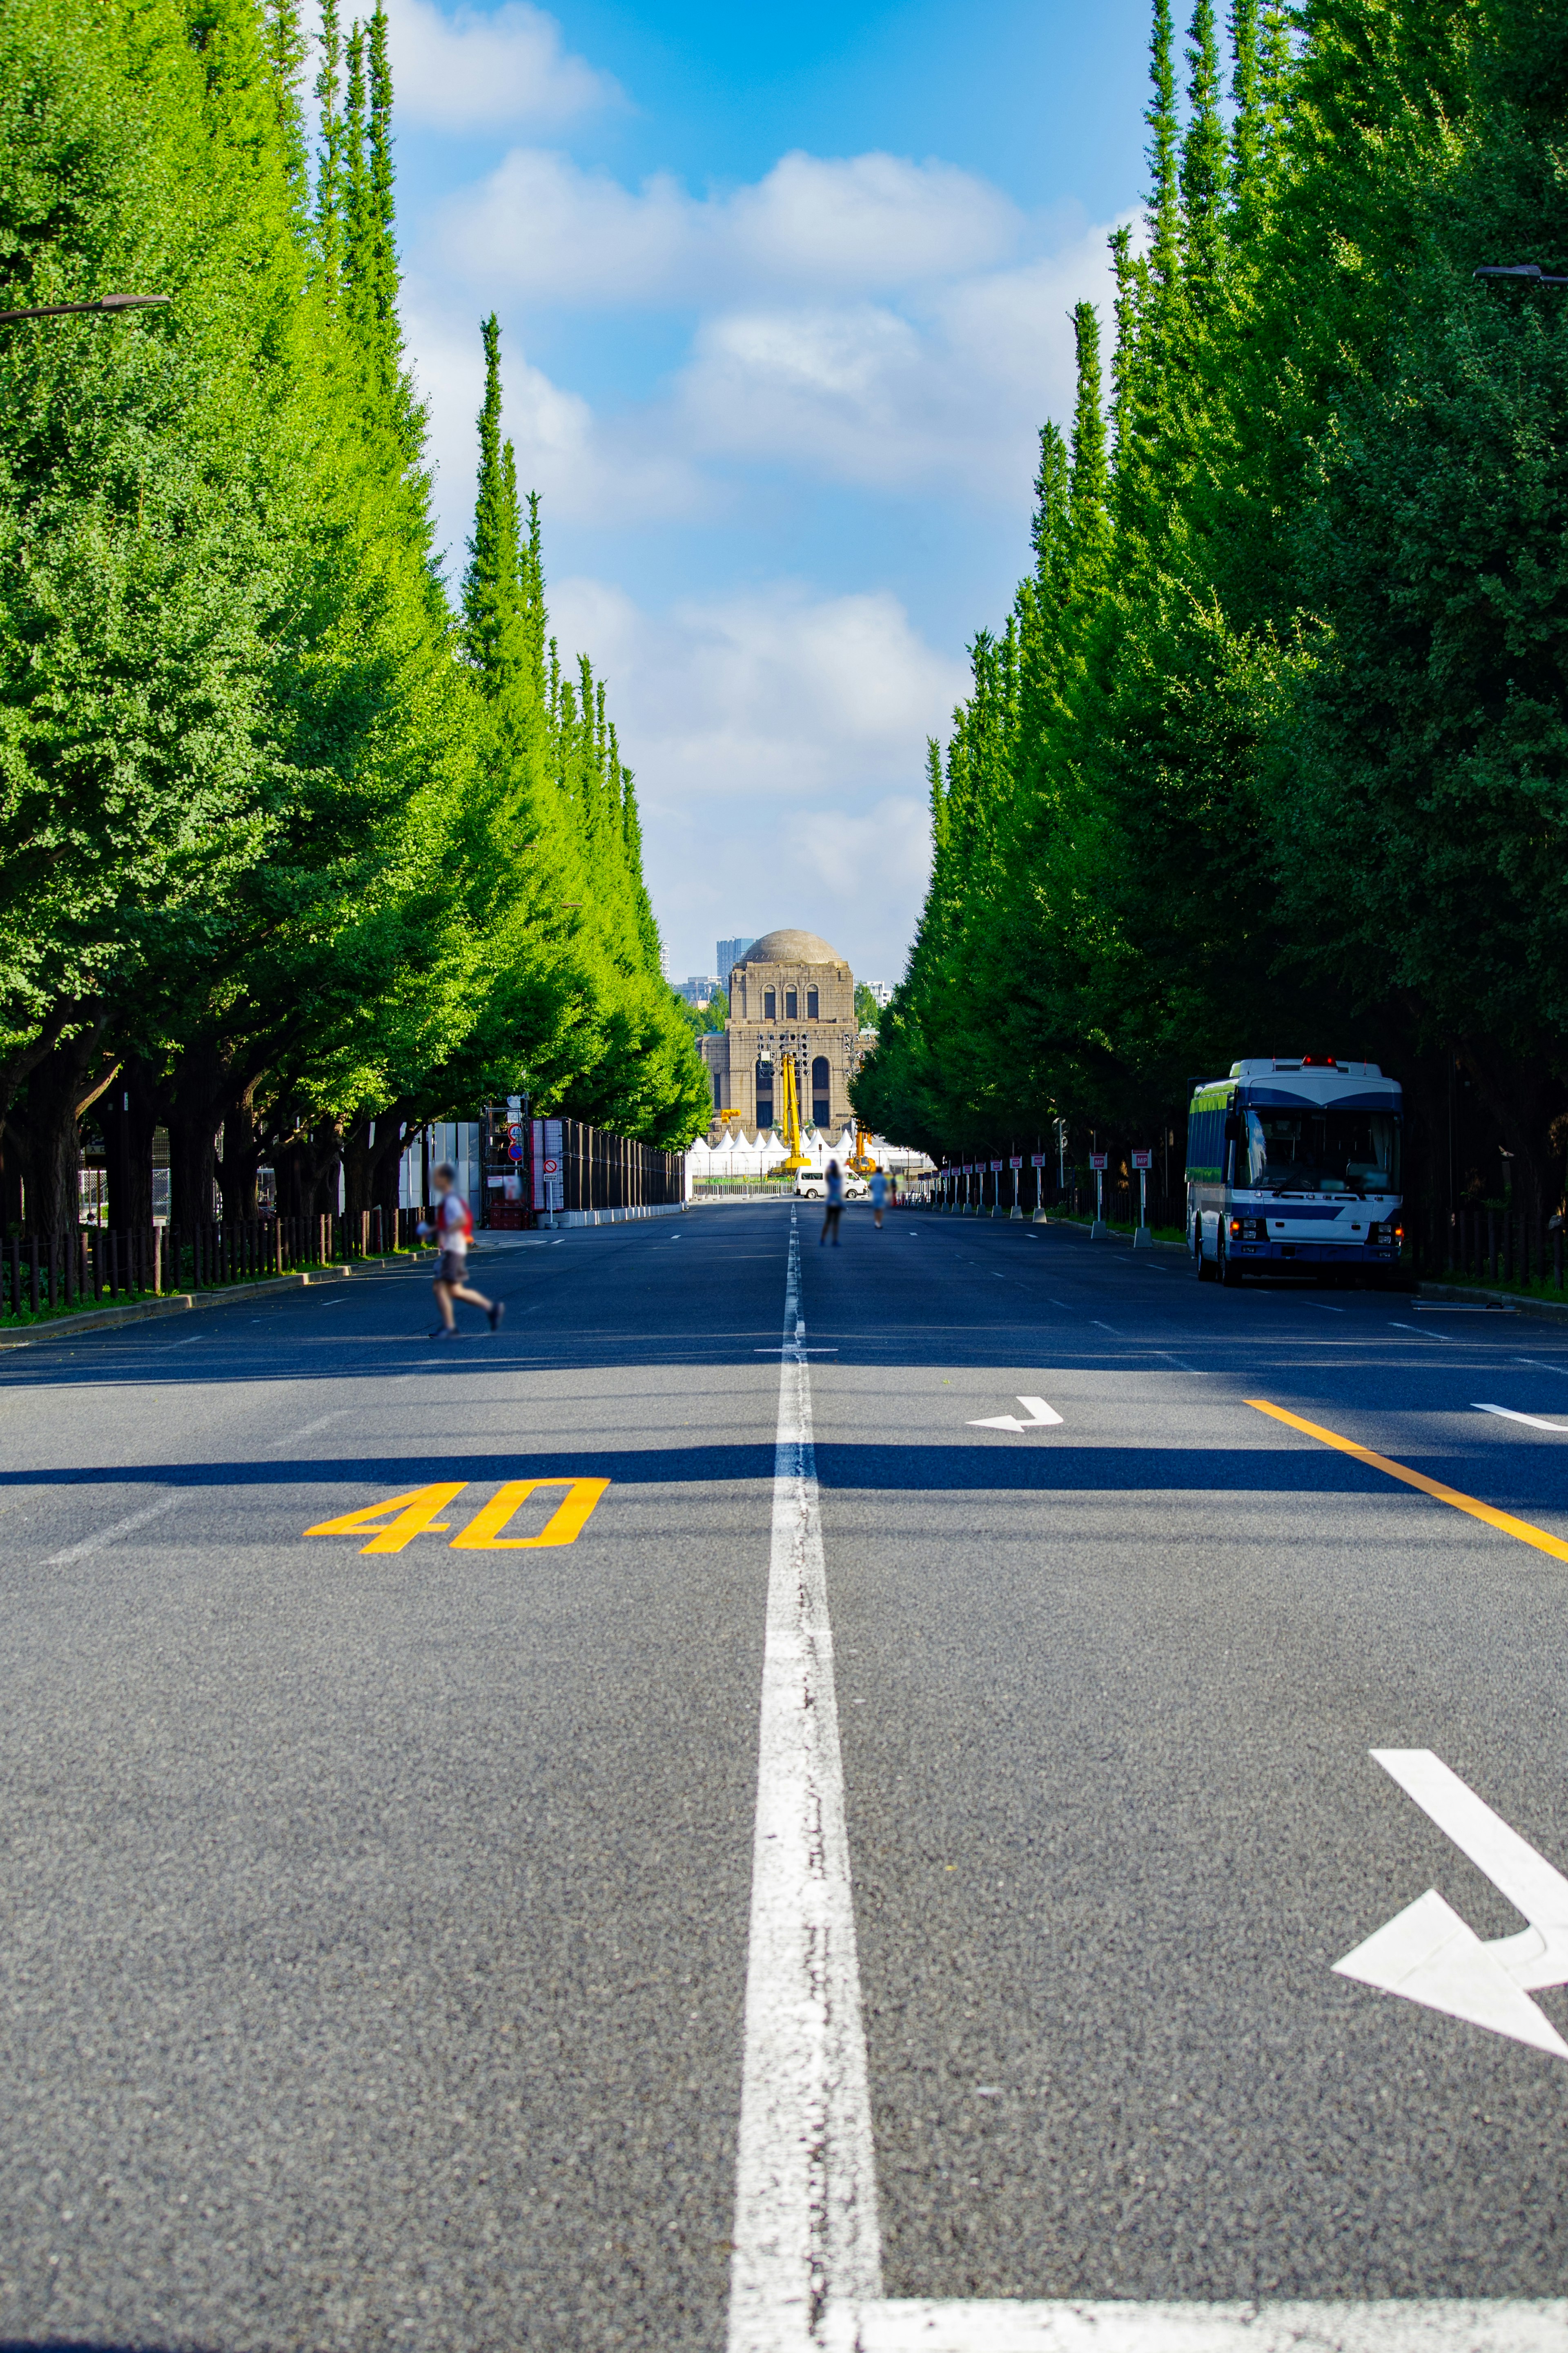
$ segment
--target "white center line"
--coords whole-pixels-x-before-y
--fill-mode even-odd
[[[167,1512],[181,1500],[181,1491],[174,1491],[150,1504],[47,1558],[45,1566],[68,1565],[96,1552]]]
[[[801,1345],[799,1227],[792,1209],[776,1441],[729,2329],[729,2353],[779,2353],[816,2344],[826,2307],[880,2298],[880,2257],[871,2125],[807,1364]]]
[[[1300,2353],[1307,2344],[1342,2353],[1563,2353],[1568,2299],[1385,2300],[1251,2303],[883,2300],[871,2121],[805,1335],[797,1225],[792,1209],[777,1430],[727,2353]]]
[[[1404,1330],[1415,1333],[1418,1336],[1447,1345],[1453,1345],[1453,1335],[1442,1334],[1391,1320],[1389,1328]]]

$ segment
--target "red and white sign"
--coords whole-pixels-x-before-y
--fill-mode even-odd
[[[545,1158],[541,1165],[542,1174],[547,1176],[557,1176],[560,1172],[560,1162],[552,1158]]]
[[[1109,1153],[1091,1153],[1089,1156],[1091,1170],[1104,1172],[1109,1166]]]
[[[1137,1170],[1146,1170],[1152,1167],[1153,1159],[1152,1150],[1134,1150],[1131,1155],[1132,1166]]]

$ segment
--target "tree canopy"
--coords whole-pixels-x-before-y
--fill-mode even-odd
[[[32,1227],[48,1235],[73,1224],[77,1121],[90,1105],[171,1128],[177,1215],[197,1215],[217,1176],[226,1213],[247,1213],[266,1158],[305,1207],[344,1169],[352,1196],[387,1188],[410,1127],[510,1092],[660,1145],[685,1142],[707,1111],[701,1065],[662,981],[632,778],[587,656],[563,660],[549,633],[537,500],[520,509],[511,448],[501,442],[499,335],[489,321],[477,510],[458,610],[435,554],[421,407],[402,349],[385,16],[341,26],[335,0],[322,0],[312,126],[305,119],[305,33],[293,0],[18,0],[0,16],[0,282],[5,308],[156,291],[168,305],[121,316],[38,320],[0,328],[0,1103],[10,1213],[20,1164]]]
[[[1142,239],[1115,235],[1115,337],[1108,371],[1093,310],[1077,310],[1079,379],[1069,437],[1043,428],[1028,571],[1002,628],[974,638],[972,691],[930,760],[932,873],[909,963],[857,1087],[856,1103],[884,1131],[945,1155],[1042,1132],[1058,1117],[1140,1144],[1183,1118],[1188,1080],[1247,1054],[1325,1050],[1379,1056],[1404,1079],[1432,1169],[1444,1092],[1457,1070],[1486,1110],[1533,1208],[1562,1193],[1552,1126],[1568,1096],[1563,1009],[1568,797],[1564,500],[1568,486],[1568,311],[1561,290],[1473,276],[1497,260],[1568,270],[1568,20],[1531,0],[1317,0],[1292,11],[1237,0],[1229,17],[1227,90],[1210,0],[1196,0],[1187,29],[1184,106],[1167,0],[1152,15],[1148,205]]]

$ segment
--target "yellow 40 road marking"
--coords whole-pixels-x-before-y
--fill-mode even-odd
[[[1381,1455],[1351,1440],[1264,1400],[1246,1400],[1254,1409],[1328,1446],[1350,1455],[1373,1468],[1557,1558],[1568,1560],[1568,1543],[1542,1529],[1446,1485],[1416,1471]]]
[[[456,1549],[523,1549],[557,1547],[575,1541],[610,1482],[606,1478],[556,1476],[507,1482],[450,1546]],[[361,1549],[363,1554],[399,1553],[420,1533],[447,1533],[451,1524],[436,1516],[464,1491],[467,1482],[437,1483],[353,1511],[305,1530],[308,1536],[375,1533]],[[502,1534],[522,1503],[538,1489],[564,1488],[567,1492],[539,1535],[522,1538]]]

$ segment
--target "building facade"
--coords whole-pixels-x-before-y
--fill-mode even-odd
[[[727,991],[730,985],[730,975],[734,964],[742,960],[754,943],[751,936],[737,936],[730,939],[720,940],[717,944],[716,960],[721,986]]]
[[[854,978],[849,966],[826,942],[810,933],[781,928],[754,940],[730,970],[729,1019],[722,1033],[700,1040],[713,1091],[714,1126],[729,1113],[748,1129],[765,1130],[783,1115],[782,1067],[786,1058],[795,1061],[802,1123],[837,1133],[854,1117],[848,1090],[870,1039],[862,1040],[854,1011]]]

